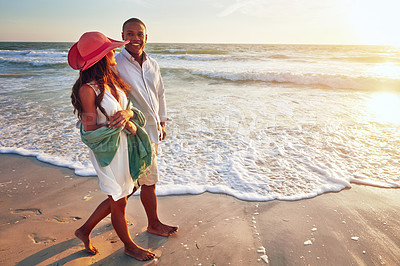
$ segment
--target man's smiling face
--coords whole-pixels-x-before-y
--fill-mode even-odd
[[[147,36],[145,27],[141,24],[137,22],[130,22],[125,25],[123,29],[122,36],[123,40],[130,40],[130,43],[126,44],[125,47],[126,49],[132,56],[137,57],[141,56],[143,52],[147,40]]]

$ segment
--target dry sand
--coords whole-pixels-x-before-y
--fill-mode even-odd
[[[170,224],[179,224],[180,228],[178,234],[169,238],[151,235],[145,231],[146,219],[139,197],[133,196],[128,203],[127,216],[134,241],[143,247],[153,249],[158,258],[150,262],[140,262],[123,254],[123,246],[112,227],[110,217],[102,221],[92,235],[93,243],[101,252],[93,257],[83,250],[83,244],[73,236],[74,230],[79,227],[105,197],[98,188],[96,177],[76,177],[71,170],[39,162],[35,158],[1,154],[0,159],[0,265],[216,265],[266,265],[265,260],[268,256],[269,265],[400,265],[400,190],[355,185],[350,189],[335,193],[327,193],[314,198],[296,201],[245,202],[226,195],[205,193],[200,195],[191,195],[159,197],[159,213],[162,220]]]

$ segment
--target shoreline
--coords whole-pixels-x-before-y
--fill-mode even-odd
[[[93,257],[83,250],[83,244],[72,234],[106,196],[99,190],[96,177],[77,176],[72,169],[55,166],[39,161],[35,158],[12,154],[0,154],[0,200],[1,204],[0,225],[0,264],[5,265],[86,265],[93,264],[116,265],[213,265],[263,265],[266,253],[270,265],[374,265],[379,264],[400,265],[400,190],[381,188],[352,184],[353,188],[335,192],[325,193],[312,198],[293,201],[274,200],[265,202],[245,201],[223,194],[204,193],[197,195],[159,196],[159,215],[163,222],[180,225],[179,233],[168,238],[151,235],[146,232],[146,218],[137,193],[128,201],[127,216],[131,235],[136,243],[157,253],[157,259],[149,262],[140,262],[123,254],[123,246],[112,227],[110,217],[106,217],[96,228],[92,235],[93,243],[101,252]]]

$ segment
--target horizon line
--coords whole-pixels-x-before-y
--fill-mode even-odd
[[[224,45],[298,45],[321,46],[384,46],[399,47],[400,45],[400,44],[350,44],[352,43],[347,44],[331,43],[243,43],[237,42],[239,43],[231,42],[214,42],[216,43],[208,42],[147,42],[147,44],[201,44]],[[18,43],[74,43],[77,41],[14,41],[0,40],[0,43],[13,43],[11,42]]]

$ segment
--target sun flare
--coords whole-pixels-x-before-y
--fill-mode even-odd
[[[400,77],[400,65],[393,63],[387,63],[383,64],[375,65],[371,70],[373,73],[379,76],[389,78],[396,78]]]
[[[371,114],[378,122],[385,123],[400,123],[400,97],[398,94],[390,93],[378,93],[368,100],[368,108]]]

